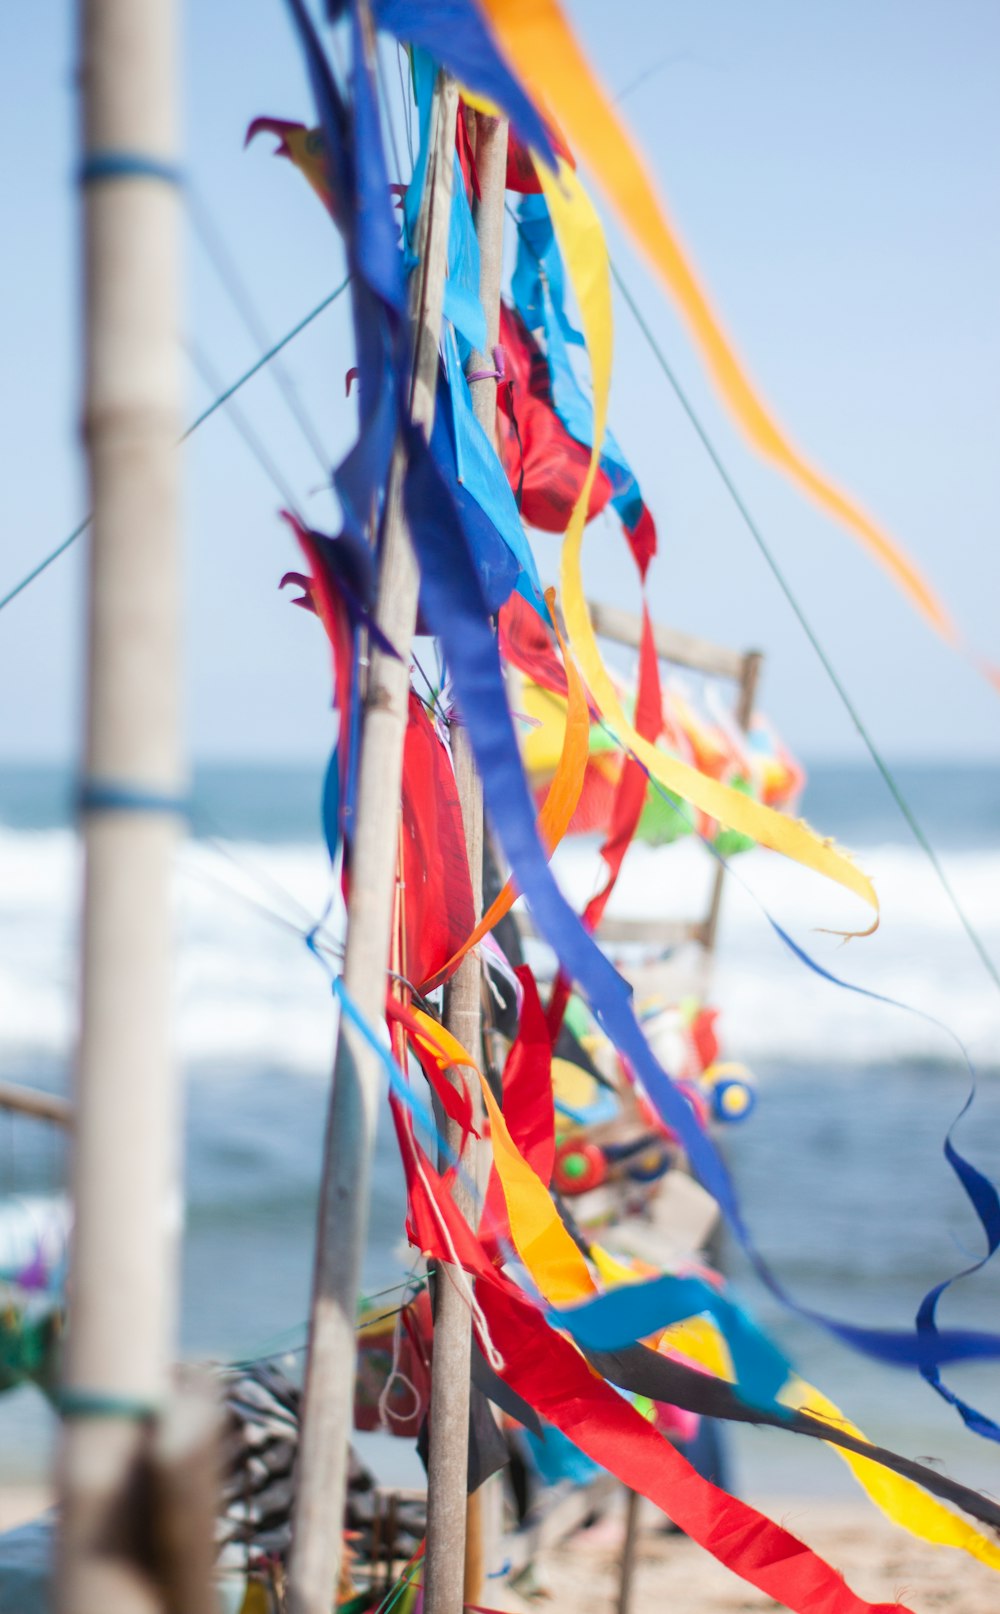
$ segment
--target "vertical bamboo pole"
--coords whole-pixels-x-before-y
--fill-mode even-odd
[[[356,1314],[368,1220],[370,1180],[380,1076],[378,1058],[343,1017],[340,1023],[325,1144],[306,1380],[297,1468],[288,1604],[290,1614],[328,1614],[339,1572],[356,1357]],[[408,657],[416,620],[418,573],[401,501],[406,456],[397,444],[388,487],[377,614],[380,627],[400,655],[398,660],[373,649],[366,696],[343,984],[368,1020],[377,1023],[384,1011],[397,848],[397,830],[409,680]],[[442,77],[435,92],[429,165],[418,236],[421,266],[414,278],[412,309],[416,324],[411,416],[428,434],[433,420],[450,213],[457,93],[454,84]]]
[[[736,720],[741,730],[745,733],[749,730],[763,658],[763,654],[755,649],[745,652],[735,714]],[[704,951],[709,957],[714,954],[726,872],[721,863],[717,868],[713,884],[708,914],[702,928],[702,940]]]
[[[57,1606],[67,1614],[143,1614],[162,1605],[137,1548],[148,1527],[140,1479],[150,1422],[164,1398],[174,1335],[177,1094],[170,1049],[170,870],[177,833],[175,802],[179,787],[178,662],[178,201],[175,172],[175,7],[172,0],[84,0],[80,8],[84,202],[85,384],[83,420],[93,509],[90,560],[82,991],[73,1176],[75,1210],[60,1482],[63,1511]]]
[[[471,1322],[467,1304],[443,1272],[436,1293],[428,1475],[428,1519],[424,1593],[426,1614],[460,1614],[464,1602],[477,1600],[480,1587],[466,1584],[468,1427],[470,1390]],[[475,149],[480,191],[476,222],[480,253],[480,296],[486,318],[488,352],[471,356],[469,372],[494,371],[492,351],[498,341],[507,146],[507,121],[476,114]],[[457,724],[453,730],[453,752],[477,921],[482,909],[483,807],[482,793],[466,732]],[[476,952],[466,956],[446,991],[445,1018],[448,1029],[478,1060],[481,1043],[480,963]],[[496,378],[470,381],[474,412],[492,442],[496,434]],[[469,1220],[474,1219],[474,1204],[458,1182],[454,1196]],[[447,1123],[448,1142],[457,1148],[459,1131],[454,1123]],[[482,1542],[481,1520],[476,1518],[470,1535]],[[482,1116],[481,1100],[474,1090],[475,1114]],[[468,1505],[477,1511],[481,1500],[473,1496]]]

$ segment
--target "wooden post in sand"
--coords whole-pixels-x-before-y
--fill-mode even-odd
[[[460,1614],[464,1603],[478,1601],[481,1589],[484,1538],[481,1496],[467,1494],[471,1343],[471,1319],[466,1299],[442,1269],[438,1277],[435,1304],[432,1388],[430,1406],[427,1543],[424,1582],[425,1614]],[[477,114],[474,127],[476,164],[480,187],[476,219],[480,256],[480,297],[486,319],[486,352],[473,354],[468,369],[474,413],[493,444],[496,434],[496,363],[492,352],[498,342],[508,121]],[[482,792],[465,729],[456,723],[452,729],[452,745],[477,921],[482,910],[483,810]],[[481,964],[476,950],[466,956],[445,992],[446,1027],[478,1061],[481,1047]],[[475,1220],[475,1204],[458,1179],[453,1193],[468,1220]],[[461,1132],[454,1122],[445,1124],[448,1143],[457,1149]],[[474,1081],[472,1088],[474,1116],[481,1120],[483,1106]],[[473,1163],[467,1163],[471,1177],[477,1177]]]
[[[339,1576],[356,1358],[356,1317],[367,1226],[380,1071],[377,1055],[342,1015],[339,1028],[325,1147],[289,1575],[289,1614],[329,1614]],[[364,717],[344,973],[344,987],[369,1022],[378,1023],[384,1012],[397,858],[397,834],[409,684],[409,653],[416,622],[418,573],[402,505],[405,452],[398,443],[389,477],[376,620],[400,659],[372,650]],[[411,418],[429,435],[434,414],[452,186],[457,100],[455,84],[440,76],[434,95],[429,163],[417,239],[419,267],[413,278],[411,307],[416,325]]]
[[[62,1396],[61,1527],[57,1604],[63,1614],[150,1614],[164,1605],[143,1546],[150,1536],[145,1476],[152,1427],[166,1396],[174,1343],[177,1199],[178,1095],[170,1048],[171,948],[170,878],[180,807],[178,458],[179,412],[179,205],[176,167],[175,6],[172,0],[85,0],[80,7],[85,350],[84,434],[93,510],[89,574],[88,707],[82,808],[86,862],[81,1023],[76,1080],[70,1323]]]

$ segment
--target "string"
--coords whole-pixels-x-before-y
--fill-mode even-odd
[[[182,444],[266,366],[334,302],[342,295],[350,283],[351,278],[349,274],[340,284],[301,319],[276,343],[264,353],[231,384],[219,393],[193,420],[178,439],[178,445]],[[0,611],[15,599],[86,532],[93,519],[89,513],[58,545],[0,599]]]
[[[717,450],[664,354],[617,267],[609,259],[612,276],[670,386],[811,645],[900,812],[929,862],[953,910],[993,984],[1000,992],[1000,973],[959,899],[934,849],[890,768],[882,756],[855,703],[845,687]]]
[[[403,1304],[397,1309],[393,1335],[392,1359],[389,1374],[379,1395],[377,1405],[380,1427],[391,1431],[389,1415],[389,1403],[394,1387],[397,1382],[407,1390],[412,1398],[412,1410],[409,1416],[415,1416],[420,1407],[420,1395],[412,1380],[406,1375],[401,1366],[403,1319],[408,1301],[404,1300]],[[414,1297],[424,1285],[418,1280],[413,1289]],[[416,1260],[409,1276],[410,1283],[415,1279]]]
[[[233,305],[258,349],[270,349],[272,344],[237,265],[228,250],[197,190],[188,183],[186,195],[189,216],[202,247],[212,264]],[[275,354],[268,371],[329,483],[330,463],[322,439],[300,397],[292,377]]]
[[[397,64],[402,102],[404,113],[404,121],[411,168],[414,163],[414,146],[412,120],[412,109],[411,98],[406,86],[403,65],[404,48],[400,42],[396,41]]]
[[[239,406],[230,397],[227,401],[229,417],[248,450],[268,477],[288,509],[299,517],[299,503],[274,459]],[[219,389],[219,378],[204,352],[192,339],[188,339],[186,346],[191,362],[211,391],[217,393]]]

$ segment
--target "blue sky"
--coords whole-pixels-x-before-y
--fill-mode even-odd
[[[622,104],[730,337],[792,438],[889,528],[929,574],[974,643],[995,657],[999,586],[1000,219],[995,204],[1000,108],[995,88],[1000,12],[992,0],[849,0],[822,8],[787,0],[585,3],[568,7],[611,93],[629,90]],[[0,17],[0,104],[4,249],[0,257],[4,506],[0,593],[66,533],[85,507],[77,429],[79,370],[72,7],[41,0]],[[316,626],[277,593],[279,575],[298,561],[276,512],[281,499],[221,414],[184,450],[188,747],[197,758],[319,758],[330,737],[328,661]],[[728,421],[664,296],[609,220],[611,249],[833,659],[888,755],[997,757],[1000,709],[976,673],[936,640],[857,545],[752,453]],[[618,308],[612,421],[659,523],[662,553],[650,577],[655,614],[688,630],[767,651],[763,702],[792,745],[807,757],[862,755],[839,704],[623,306]],[[244,154],[243,130],[255,114],[310,119],[302,66],[281,0],[218,0],[185,9],[183,54],[185,167],[275,338],[341,279],[337,234],[297,177],[260,142]],[[70,760],[75,753],[81,689],[82,550],[60,562],[0,617],[0,757]],[[288,353],[288,369],[333,461],[348,447],[354,423],[342,380],[352,361],[345,304],[326,313]],[[196,240],[187,238],[185,334],[228,381],[258,355]],[[317,527],[334,520],[319,466],[266,375],[244,392],[241,405]],[[634,604],[635,582],[615,528],[598,521],[586,541],[589,587],[615,603]],[[195,415],[209,394],[191,369],[184,414]],[[542,575],[555,578],[557,541],[538,538]]]

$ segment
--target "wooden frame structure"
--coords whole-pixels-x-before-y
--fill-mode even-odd
[[[752,720],[764,654],[756,649],[741,651],[654,622],[654,642],[659,659],[677,667],[733,682],[738,689],[733,715],[742,733],[747,733]],[[604,942],[657,944],[665,948],[691,942],[700,946],[708,957],[714,952],[726,871],[721,862],[715,872],[707,911],[702,918],[672,920],[605,916],[598,928],[597,939]],[[587,601],[595,634],[611,643],[638,650],[641,642],[642,617],[613,606]],[[519,923],[523,935],[533,935],[529,915],[520,912]]]
[[[751,724],[764,653],[754,649],[738,651],[654,622],[654,642],[659,659],[672,665],[735,682],[738,692],[733,715],[741,731],[746,734]],[[707,913],[701,920],[680,920],[665,924],[662,920],[605,918],[596,934],[600,940],[616,942],[659,942],[665,945],[691,941],[700,945],[710,956],[715,946],[726,870],[721,863],[716,869]],[[594,630],[598,637],[638,650],[641,640],[642,622],[640,616],[612,607],[588,601]]]

